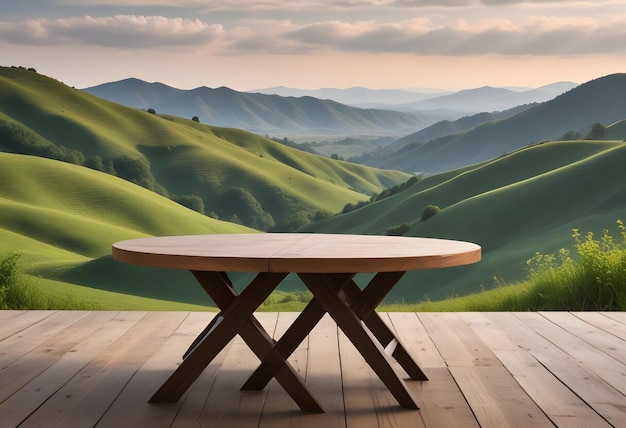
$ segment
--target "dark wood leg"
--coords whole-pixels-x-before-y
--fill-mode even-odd
[[[216,316],[191,347],[183,361],[175,371],[152,397],[149,402],[176,402],[206,367],[236,334],[240,335],[257,356],[262,360],[273,354],[280,359],[280,354],[272,352],[275,343],[254,317],[253,313],[284,278],[287,274],[277,273],[260,273],[240,295],[237,294],[225,273],[215,272],[192,272],[203,287],[222,311],[221,315]],[[303,381],[290,364],[281,358],[281,367],[276,374],[277,379],[303,411],[322,412],[321,408],[305,386]]]
[[[425,374],[412,358],[401,342],[375,311],[375,309],[402,276],[402,273],[380,273],[375,276],[367,287],[365,292],[362,292],[352,280],[341,289],[346,296],[346,301],[350,304],[352,309],[358,317],[362,320],[384,348],[392,345],[394,348],[391,354],[394,358],[403,368],[412,380],[429,380]]]
[[[376,340],[375,342],[365,329],[355,311],[362,307],[368,307],[379,298],[379,291],[371,291],[369,286],[364,290],[353,305],[349,305],[337,294],[323,274],[316,274],[300,273],[299,275],[305,284],[324,308],[331,316],[383,382],[402,407],[413,409],[419,408],[414,399],[409,392],[406,384],[395,371],[384,350]],[[383,294],[379,301],[385,298]]]
[[[275,349],[281,355],[283,359],[287,359],[321,319],[325,315],[326,311],[317,300],[313,298],[276,344]],[[270,361],[265,359],[243,386],[241,390],[258,390],[263,389],[272,378],[274,374],[280,367],[277,358]],[[331,281],[333,289],[337,292],[345,285],[350,282],[354,274],[339,274],[332,277]]]
[[[275,371],[274,376],[281,385],[303,411],[319,413],[324,411],[306,387],[302,378],[286,360],[275,348],[276,343],[255,318],[251,312],[241,326],[238,333],[250,348],[261,361],[267,361],[273,366],[280,368]],[[193,274],[213,300],[224,313],[224,318],[228,318],[227,309],[235,302],[242,298],[249,288],[262,288],[257,283],[263,283],[266,278],[272,278],[271,281],[276,281],[276,286],[288,274],[284,273],[260,273],[250,285],[239,295],[237,294],[225,273],[218,273],[197,271]],[[262,298],[257,307],[268,297],[269,293]],[[214,286],[217,282],[220,286]]]

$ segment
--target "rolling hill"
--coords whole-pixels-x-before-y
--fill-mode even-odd
[[[461,169],[427,177],[400,193],[351,212],[312,225],[307,231],[323,233],[359,233],[382,234],[392,227],[407,223],[411,227],[405,235],[457,239],[475,242],[483,247],[483,260],[476,265],[435,271],[412,272],[393,290],[390,300],[416,301],[427,297],[434,300],[496,286],[494,276],[509,284],[526,278],[526,263],[538,250],[545,254],[557,252],[561,248],[572,248],[572,228],[600,233],[603,228],[614,228],[616,219],[626,219],[626,143],[620,141],[576,141],[543,143],[522,149],[496,159]],[[441,212],[421,223],[420,216],[424,207],[431,204],[441,207]]]
[[[415,140],[402,146],[391,152],[382,151],[371,155],[368,164],[383,168],[398,169],[409,172],[435,173],[458,168],[497,157],[533,143],[560,139],[567,131],[574,130],[586,135],[595,121],[609,125],[624,118],[626,111],[626,74],[614,74],[587,82],[551,100],[540,104],[507,118],[482,123],[466,131],[428,140]]]
[[[110,245],[119,240],[156,235],[248,232],[253,230],[232,221],[254,225],[296,227],[318,215],[340,211],[346,203],[368,199],[371,195],[411,177],[399,171],[386,171],[312,155],[238,129],[213,127],[173,116],[152,114],[106,101],[31,71],[1,67],[0,72],[0,256],[14,250],[22,253],[27,268],[50,293],[77,296],[83,301],[107,301],[110,308],[117,300],[123,308],[168,308],[161,303],[169,301],[205,305],[208,299],[189,273],[138,268],[113,262],[110,256]],[[173,201],[199,200],[206,213],[229,221],[217,220]]]
[[[213,88],[201,87],[189,90],[176,89],[160,83],[150,83],[137,79],[132,78],[83,89],[88,93],[127,106],[143,109],[153,108],[158,112],[187,118],[198,117],[201,122],[218,126],[244,129],[255,133],[280,137],[298,135],[334,137],[352,135],[399,136],[432,124],[435,120],[422,115],[379,109],[363,109],[352,107],[330,100],[323,100],[309,96],[299,97],[285,97],[267,94],[239,92],[226,87]]]
[[[410,178],[406,173],[376,169],[314,155],[290,148],[263,137],[237,129],[219,128],[172,116],[162,116],[112,103],[30,71],[4,67],[0,72],[0,151],[33,154],[86,165],[99,170],[108,171],[179,201],[193,201],[211,216],[230,220],[263,230],[292,228],[317,216],[340,211],[346,203],[357,201]]]
[[[190,303],[206,304],[207,300],[186,272],[164,271],[129,267],[113,261],[110,256],[111,245],[120,240],[159,235],[254,232],[250,228],[210,218],[182,206],[164,197],[111,175],[59,161],[32,156],[6,153],[0,154],[0,256],[15,250],[20,252],[30,274],[63,283],[145,297]],[[64,292],[72,293],[71,287]]]

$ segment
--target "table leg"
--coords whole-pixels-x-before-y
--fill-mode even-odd
[[[229,305],[224,305],[223,314],[224,318],[222,322],[216,323],[210,333],[204,335],[175,371],[151,398],[150,402],[176,402],[188,388],[197,378],[206,367],[238,332],[247,321],[254,311],[269,295],[283,278],[280,274],[271,276],[257,277],[251,286],[245,289],[238,299],[232,299]],[[212,287],[216,289],[229,287],[225,284],[214,280]]]
[[[379,292],[370,290],[369,286],[362,292],[357,301],[352,305],[348,305],[332,288],[323,274],[300,273],[299,275],[305,284],[324,308],[333,318],[338,325],[387,387],[402,407],[414,409],[419,408],[414,399],[409,392],[406,384],[395,371],[384,350],[376,340],[375,342],[365,329],[353,308],[357,309],[362,305],[370,305]]]
[[[355,314],[362,320],[384,348],[395,341],[395,348],[391,354],[394,358],[403,368],[412,380],[429,380],[425,374],[412,358],[401,342],[376,312],[375,309],[401,277],[403,273],[378,273],[368,285],[365,292],[362,292],[358,286],[352,281],[345,285],[342,289],[346,296],[347,300]]]
[[[282,358],[287,359],[321,319],[325,315],[326,311],[321,305],[317,299],[313,298],[301,313],[278,341],[275,347],[277,352],[281,354]],[[274,375],[274,374],[280,367],[277,359],[270,361],[264,360],[242,387],[242,390],[259,390],[264,388]],[[351,282],[352,277],[356,274],[337,274],[332,277],[331,281],[333,289],[338,292],[347,284]]]
[[[261,361],[267,361],[274,367],[279,367],[272,374],[303,411],[319,413],[324,411],[306,387],[302,378],[286,360],[275,348],[276,343],[255,318],[251,312],[241,326],[238,333],[250,348]],[[239,296],[234,289],[230,281],[225,273],[193,271],[193,274],[213,300],[223,312],[225,320],[228,316],[228,309],[243,296],[249,288],[261,287],[256,283],[263,283],[265,278],[269,278],[272,282],[276,281],[276,286],[288,274],[284,273],[260,273],[250,285]],[[257,305],[257,307],[268,297],[265,295]]]

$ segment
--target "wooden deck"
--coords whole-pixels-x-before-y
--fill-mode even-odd
[[[209,313],[147,312],[0,311],[0,427],[58,426],[63,427],[289,427],[482,427],[531,426],[626,427],[626,313],[591,312],[583,313],[382,313],[431,380],[408,382],[422,410],[402,409],[327,315],[290,358],[326,411],[322,414],[303,414],[274,380],[261,392],[242,392],[238,390],[259,362],[240,339],[234,339],[176,404],[147,404],[147,400],[171,373],[187,347],[213,316]],[[296,313],[257,313],[258,320],[277,337],[289,326]]]

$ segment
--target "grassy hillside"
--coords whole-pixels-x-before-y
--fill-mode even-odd
[[[483,260],[476,265],[442,270],[410,273],[392,293],[391,300],[417,301],[424,298],[439,299],[495,286],[494,275],[504,282],[514,282],[526,278],[526,262],[538,251],[550,253],[569,246],[571,230],[575,228],[599,232],[606,227],[611,227],[617,219],[626,217],[626,144],[622,141],[572,141],[546,143],[522,149],[501,158],[455,171],[428,177],[398,194],[355,211],[322,222],[309,229],[317,232],[382,234],[391,227],[406,223],[411,226],[406,235],[457,239],[475,242],[483,246]],[[442,212],[423,222],[419,221],[422,210],[429,204],[440,206]]]
[[[164,271],[127,266],[113,261],[110,257],[111,245],[120,240],[159,235],[251,232],[252,230],[238,225],[209,218],[145,189],[110,175],[62,162],[30,156],[0,153],[0,254],[16,251],[20,252],[28,272],[36,276],[41,276],[58,283],[73,284],[150,298],[204,304],[207,300],[188,272]],[[64,292],[71,294],[78,291],[69,286]],[[90,297],[96,302],[103,299],[95,294]],[[89,300],[84,290],[79,294]]]
[[[213,127],[189,120],[152,114],[112,103],[67,86],[57,81],[23,69],[0,67],[0,151],[34,154],[41,156],[60,158],[111,172],[176,199],[191,195],[202,200],[206,213],[261,229],[282,228],[305,223],[318,213],[338,212],[346,203],[366,199],[373,193],[407,180],[409,175],[395,171],[385,171],[316,156],[289,148],[268,139],[239,130]]]

